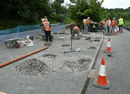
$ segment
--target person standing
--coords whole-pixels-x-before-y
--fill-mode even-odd
[[[121,18],[121,15],[118,20],[119,32],[122,33],[123,29],[123,25],[125,22],[123,18]]]
[[[115,18],[113,18],[112,23],[111,33],[114,33],[116,22]]]
[[[91,21],[89,16],[85,21],[84,23],[85,23],[87,30],[86,34],[87,33],[90,32],[90,23]]]
[[[44,19],[44,21],[42,25],[45,32],[46,40],[47,43],[48,41],[48,36],[51,43],[52,42],[51,33],[51,28],[50,21],[49,23],[47,19]]]
[[[88,19],[83,19],[83,25],[84,29],[83,27],[83,33],[86,33],[87,31],[87,24],[84,22]]]
[[[107,19],[107,23],[106,21],[107,27],[107,33],[110,33],[109,30],[110,32],[111,22],[111,21],[108,17]]]

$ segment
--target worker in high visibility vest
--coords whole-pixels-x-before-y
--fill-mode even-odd
[[[112,23],[111,33],[114,33],[116,22],[115,18],[113,18]]]
[[[79,35],[80,29],[76,26],[75,25],[72,31],[72,35],[74,35],[74,33],[77,33],[78,37],[78,39],[80,39]]]
[[[120,33],[122,33],[123,29],[123,25],[125,22],[123,18],[121,18],[121,15],[118,20],[118,24]]]
[[[86,31],[86,33],[90,32],[90,23],[91,21],[89,16],[84,22],[85,27]],[[85,31],[85,30],[84,29],[84,31]]]
[[[44,19],[46,20],[42,23],[41,27],[42,25],[45,32],[46,40],[47,43],[48,41],[48,36],[51,43],[52,42],[51,33],[51,28],[50,21],[49,23],[47,19]]]
[[[102,31],[104,28],[105,32],[102,33],[105,33],[106,31],[106,24],[104,20],[104,18],[100,23],[100,27]]]
[[[108,17],[107,19],[107,23],[106,21],[107,29],[107,33],[111,33],[108,31],[110,31],[111,25],[111,21]]]
[[[47,16],[44,16],[44,18],[41,18],[42,25],[44,23],[42,22],[48,21]],[[42,32],[45,32],[44,29],[45,28],[42,28]]]
[[[106,30],[105,23],[105,21],[103,19],[100,23],[102,29]]]

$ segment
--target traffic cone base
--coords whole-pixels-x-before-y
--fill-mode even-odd
[[[107,80],[106,75],[105,65],[105,61],[104,58],[102,58],[99,72],[98,78],[94,80],[96,81],[93,82],[93,86],[105,89],[109,89],[110,87],[110,81]]]
[[[107,80],[107,85],[101,85],[97,84],[97,79],[95,79],[94,83],[93,81],[93,86],[104,89],[109,89],[110,87],[110,82],[111,81]]]

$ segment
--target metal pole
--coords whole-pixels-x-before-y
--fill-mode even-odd
[[[19,32],[19,25],[18,28],[18,39],[20,37]]]
[[[72,48],[72,33],[71,35],[71,46],[70,50],[74,50]],[[72,32],[73,32],[73,31],[72,30]]]

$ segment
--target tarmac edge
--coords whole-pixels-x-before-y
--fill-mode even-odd
[[[98,55],[104,40],[105,35],[103,33],[103,36],[99,46],[94,57],[88,70],[88,74],[90,71],[90,70],[94,68],[97,60]],[[85,94],[86,91],[89,84],[89,82],[91,78],[90,78],[87,76],[84,80],[79,92],[77,93],[80,94]]]

